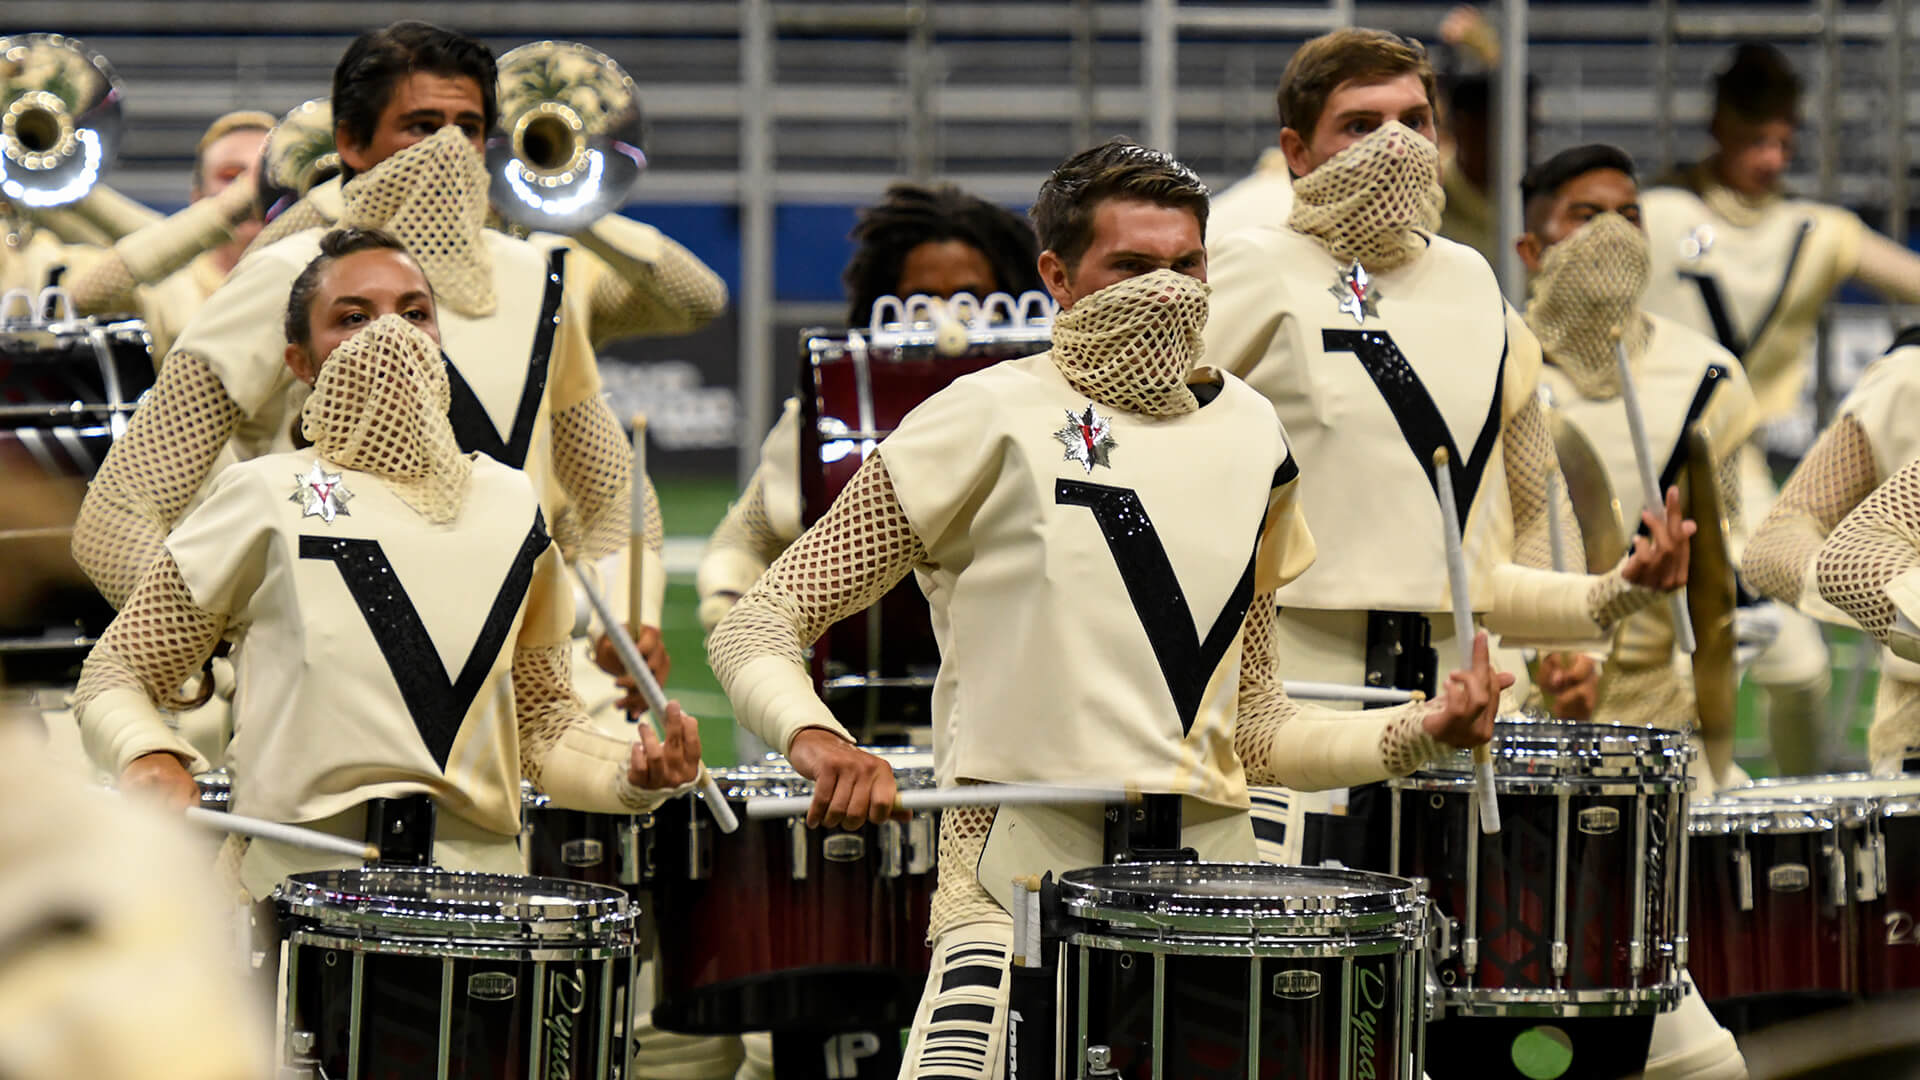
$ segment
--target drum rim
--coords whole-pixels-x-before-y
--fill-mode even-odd
[[[1890,784],[1905,781],[1913,783],[1914,790],[1905,792],[1855,793],[1840,791],[1825,792],[1810,790],[1798,795],[1774,796],[1780,798],[1824,798],[1832,801],[1851,817],[1904,817],[1920,815],[1920,777],[1909,774],[1887,777],[1865,771],[1805,776],[1762,778],[1737,787],[1721,789],[1715,798],[1740,802],[1743,792],[1757,793],[1746,797],[1759,801],[1767,796],[1758,793],[1788,787],[1812,788],[1820,782]]]
[[[1127,927],[1152,933],[1184,929],[1209,934],[1237,930],[1289,937],[1314,937],[1326,931],[1353,932],[1378,929],[1386,932],[1423,933],[1424,889],[1414,880],[1370,871],[1284,866],[1264,863],[1182,862],[1101,865],[1069,871],[1059,877],[1058,895],[1071,914],[1086,921],[1104,923],[1109,934],[1125,937]],[[1134,888],[1115,877],[1174,872],[1185,869],[1224,871],[1223,877],[1249,879],[1278,876],[1331,878],[1363,888],[1342,895],[1237,897],[1230,894],[1190,894]]]
[[[1653,1015],[1670,1011],[1677,1007],[1684,992],[1682,980],[1675,974],[1657,983],[1636,988],[1595,988],[1562,990],[1522,988],[1444,988],[1445,1011],[1457,1016],[1579,1017]]]
[[[434,868],[371,868],[317,871],[292,875],[275,888],[273,899],[282,916],[296,923],[326,927],[347,936],[413,935],[451,940],[553,943],[566,940],[601,941],[631,927],[637,916],[625,891],[570,879],[451,871]],[[353,889],[349,879],[376,876],[440,879],[445,889],[473,889],[473,895],[433,900],[381,892],[374,883]],[[487,892],[539,893],[542,897],[484,898]]]
[[[782,756],[770,752],[758,762],[714,770],[712,774],[727,798],[742,800],[765,797],[783,797],[812,794],[815,782],[800,775]],[[880,746],[861,746],[862,750],[888,760],[892,764],[897,787],[908,791],[937,788],[932,750],[923,748]],[[892,760],[900,755],[926,759],[924,764],[917,763],[904,767]]]
[[[1534,783],[1571,779],[1606,779],[1628,777],[1685,777],[1687,763],[1694,753],[1685,733],[1653,725],[1585,722],[1512,715],[1496,718],[1494,738],[1489,745],[1499,775],[1502,764],[1527,763],[1525,772],[1507,774]],[[1428,763],[1413,776],[1472,775],[1471,753],[1461,749],[1449,757]],[[1557,729],[1571,731],[1574,737],[1548,739],[1545,733]]]
[[[1688,828],[1691,835],[1796,834],[1812,835],[1836,831],[1850,820],[1846,807],[1828,796],[1777,796],[1772,798],[1713,799],[1690,804]]]

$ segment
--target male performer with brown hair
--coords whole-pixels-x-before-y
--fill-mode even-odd
[[[1551,572],[1548,477],[1558,468],[1538,388],[1540,343],[1502,296],[1490,266],[1471,249],[1434,235],[1442,199],[1434,134],[1433,73],[1422,46],[1392,33],[1355,27],[1322,35],[1296,50],[1280,80],[1281,145],[1296,179],[1289,225],[1223,236],[1213,250],[1214,311],[1206,338],[1209,358],[1262,392],[1277,410],[1301,463],[1300,510],[1314,526],[1321,558],[1280,592],[1274,647],[1285,676],[1426,690],[1442,653],[1454,652],[1448,578],[1433,463],[1436,449],[1447,449],[1466,553],[1469,602],[1477,617],[1512,644],[1590,641],[1685,582],[1690,523],[1681,518],[1676,490],[1640,516],[1648,531],[1611,571],[1596,575]],[[1287,831],[1288,846],[1363,867],[1385,869],[1388,825],[1383,791],[1378,785],[1353,792],[1349,815],[1314,815]],[[1672,1014],[1655,1025],[1649,1076],[1742,1076],[1739,1051],[1694,998],[1695,1012]]]
[[[1597,450],[1612,494],[1633,521],[1645,500],[1626,413],[1614,341],[1627,351],[1657,476],[1670,483],[1687,459],[1686,429],[1703,423],[1715,452],[1714,472],[1735,539],[1745,535],[1740,516],[1737,453],[1754,428],[1753,394],[1735,358],[1708,337],[1642,309],[1649,262],[1634,163],[1624,151],[1602,143],[1567,148],[1529,171],[1522,183],[1526,230],[1515,245],[1533,278],[1525,319],[1540,341],[1546,363],[1541,378],[1555,408]],[[1683,730],[1697,723],[1691,675],[1679,669],[1669,605],[1655,605],[1626,618],[1616,628],[1593,715],[1610,722],[1650,724]]]
[[[1070,158],[1044,183],[1033,212],[1043,248],[1040,273],[1060,306],[1051,351],[965,376],[921,405],[875,450],[825,516],[788,548],[713,633],[708,651],[740,719],[817,783],[809,824],[886,819],[896,798],[890,767],[858,749],[812,690],[801,652],[823,627],[867,605],[912,571],[929,597],[943,660],[934,689],[934,744],[939,782],[1127,783],[1181,806],[1183,842],[1211,860],[1253,858],[1246,784],[1283,782],[1310,788],[1402,775],[1447,748],[1485,741],[1505,677],[1492,673],[1481,641],[1473,670],[1452,673],[1437,699],[1350,718],[1288,700],[1276,677],[1272,593],[1311,562],[1314,544],[1294,506],[1298,472],[1272,408],[1238,379],[1197,366],[1207,311],[1204,187],[1188,169],[1161,153],[1116,139]],[[933,909],[934,966],[907,1051],[903,1076],[993,1077],[1002,1074],[1011,928],[1005,905],[1011,873],[1057,871],[1101,861],[1100,807],[956,809],[942,814],[939,883]]]
[[[1648,189],[1641,197],[1652,258],[1646,309],[1714,337],[1741,360],[1758,401],[1760,433],[1798,412],[1814,361],[1813,337],[1821,310],[1846,280],[1856,280],[1895,301],[1920,303],[1920,256],[1865,227],[1852,211],[1793,196],[1783,188],[1799,123],[1801,83],[1782,52],[1771,44],[1741,44],[1713,83],[1712,156],[1681,173],[1676,184]],[[1814,622],[1796,613],[1784,611],[1779,636],[1750,669],[1753,679],[1766,689],[1774,759],[1785,773],[1814,772],[1830,677],[1827,651]],[[1743,510],[1752,533],[1771,508],[1777,491],[1758,437],[1741,456]]]

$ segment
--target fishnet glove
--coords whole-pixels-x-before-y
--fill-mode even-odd
[[[609,214],[578,237],[579,245],[602,264],[595,269],[590,300],[590,336],[595,347],[625,336],[685,334],[701,328],[724,311],[728,297],[723,280],[683,246],[648,226]]]
[[[740,498],[730,505],[726,515],[710,538],[698,582],[702,624],[710,631],[738,598],[738,592],[763,574],[768,566],[784,551],[793,538],[781,536],[773,526],[766,504],[765,483],[757,469]]]
[[[593,560],[625,549],[629,538],[633,456],[630,442],[604,399],[595,394],[552,416],[552,468],[575,516],[569,531],[578,537],[577,546],[562,547],[568,561]],[[660,550],[653,531],[659,527],[658,505],[649,481],[646,491],[652,507],[647,519],[649,548]]]
[[[1547,505],[1548,478],[1560,471],[1544,408],[1538,398],[1530,398],[1502,428],[1503,452],[1513,518],[1515,543],[1512,561],[1522,566],[1553,570],[1549,509]],[[1557,500],[1551,512],[1559,513],[1567,558],[1584,561],[1582,537],[1564,480],[1555,485]]]
[[[209,659],[228,621],[225,616],[202,609],[195,602],[171,554],[163,549],[89,654],[73,699],[76,712],[108,690],[119,688],[135,689],[163,708],[187,708],[192,704],[178,699],[179,688]]]
[[[1869,495],[1835,527],[1817,557],[1815,572],[1820,596],[1846,613],[1884,644],[1898,613],[1886,590],[1889,581],[1920,563],[1920,461],[1906,466]]]
[[[1359,712],[1339,711],[1289,698],[1283,689],[1274,652],[1275,596],[1271,591],[1256,595],[1245,622],[1234,742],[1249,784],[1256,786],[1282,785],[1304,791],[1361,784],[1410,773],[1426,761],[1452,752],[1426,733],[1421,722],[1431,706],[1422,700],[1387,709]],[[1287,726],[1295,721],[1340,725],[1350,733],[1364,725],[1378,730],[1376,739],[1350,747],[1350,753],[1321,754],[1316,768],[1294,758],[1304,742],[1322,750],[1336,729],[1304,730]]]
[[[1842,415],[1823,433],[1787,480],[1773,508],[1748,542],[1740,568],[1750,583],[1763,594],[1791,605],[1799,602],[1805,585],[1804,576],[1811,561],[1838,524],[1875,489],[1876,469],[1867,435],[1854,415]]]
[[[89,314],[132,309],[136,299],[132,292],[137,285],[155,285],[206,251],[232,239],[231,228],[251,215],[254,188],[251,182],[236,182],[215,196],[196,202],[175,214],[120,239],[109,252],[73,280],[68,289],[78,311]]]
[[[132,311],[137,309],[135,290],[139,284],[125,261],[117,251],[109,249],[66,287],[77,312],[92,315]]]
[[[622,740],[594,728],[571,682],[569,644],[515,647],[511,676],[522,776],[565,808],[604,812],[647,811],[661,804],[673,791],[654,791],[633,786],[626,779],[632,740]]]
[[[716,676],[725,687],[751,659],[772,655],[803,666],[803,651],[834,622],[873,604],[926,558],[926,551],[900,504],[882,457],[874,454],[865,461],[823,517],[780,555],[707,639],[708,658]]]
[[[192,353],[174,352],[161,369],[152,392],[133,415],[125,436],[113,446],[89,488],[75,524],[73,555],[109,603],[120,606],[160,551],[166,534],[177,521],[241,420],[241,412],[206,361]]]

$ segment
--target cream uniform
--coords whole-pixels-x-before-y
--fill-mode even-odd
[[[1283,152],[1275,145],[1263,151],[1251,173],[1214,196],[1210,203],[1207,233],[1210,242],[1245,229],[1285,225],[1293,206],[1293,179]]]
[[[1435,236],[1427,253],[1403,267],[1376,276],[1336,261],[1319,241],[1290,228],[1248,231],[1225,239],[1211,251],[1210,274],[1216,288],[1207,337],[1208,360],[1241,375],[1276,408],[1302,465],[1301,506],[1313,529],[1319,554],[1313,566],[1280,592],[1283,674],[1356,683],[1364,680],[1363,615],[1369,611],[1440,613],[1452,608],[1432,462],[1435,448],[1448,448],[1468,564],[1470,602],[1477,613],[1495,612],[1516,542],[1501,430],[1533,396],[1541,365],[1536,339],[1503,300],[1488,264],[1465,246]],[[1451,637],[1451,621],[1432,617],[1434,642]]]
[[[1705,425],[1716,464],[1730,460],[1752,433],[1756,421],[1753,394],[1734,356],[1710,340],[1660,316],[1645,316],[1651,325],[1644,351],[1631,364],[1662,491],[1676,483],[1685,461],[1685,431],[1697,422]],[[1646,723],[1675,729],[1693,722],[1689,677],[1676,668],[1670,606],[1656,604],[1623,620],[1616,632],[1602,680],[1596,714],[1611,722]],[[1631,528],[1646,507],[1637,459],[1621,397],[1587,397],[1549,355],[1541,380],[1557,412],[1582,433],[1597,452],[1621,511],[1622,522]],[[1745,531],[1740,522],[1732,522],[1735,559]]]

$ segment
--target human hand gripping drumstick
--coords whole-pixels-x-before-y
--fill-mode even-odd
[[[680,711],[670,702],[640,654],[634,640],[614,614],[604,595],[576,562],[571,568],[577,581],[604,624],[624,664],[647,701],[652,715],[656,720],[663,720]],[[698,773],[700,794],[721,830],[730,834],[738,829],[738,821],[724,795],[705,767],[701,766]],[[646,746],[644,735],[641,746]]]
[[[1441,512],[1456,639],[1460,652],[1460,669],[1450,674],[1441,693],[1440,708],[1427,716],[1427,732],[1454,745],[1472,745],[1475,794],[1483,833],[1494,834],[1501,829],[1490,750],[1493,716],[1497,713],[1499,690],[1512,685],[1513,677],[1492,672],[1487,641],[1473,626],[1458,510],[1452,483],[1449,452],[1443,446],[1434,451],[1433,464]]]
[[[372,845],[349,840],[316,830],[245,816],[207,810],[198,806],[199,788],[181,760],[170,752],[155,752],[138,757],[121,772],[116,786],[121,792],[171,810],[181,810],[189,822],[198,826],[279,842],[306,849],[375,861],[379,859],[379,849]]]
[[[671,663],[658,628],[641,624],[641,614],[645,610],[646,576],[643,571],[646,525],[646,415],[637,412],[632,418],[632,476],[630,497],[629,600],[627,626],[656,681],[662,684],[669,678]],[[594,644],[594,663],[602,670],[617,676],[616,684],[627,691],[616,704],[631,713],[648,707],[646,700],[632,676],[622,675],[625,667],[610,634],[602,634]]]
[[[1621,387],[1621,396],[1642,484],[1644,505],[1642,518],[1652,532],[1652,543],[1636,537],[1627,575],[1632,583],[1648,587],[1673,589],[1685,584],[1687,546],[1684,539],[1692,533],[1691,522],[1681,521],[1678,561],[1679,582],[1671,585],[1671,573],[1635,575],[1634,560],[1658,559],[1664,536],[1658,530],[1663,523],[1671,529],[1678,512],[1677,488],[1664,494],[1660,490],[1642,412],[1638,400],[1627,352],[1618,329],[1611,335]],[[1668,596],[1676,646],[1683,653],[1692,654],[1697,646],[1684,594],[1673,592]]]

